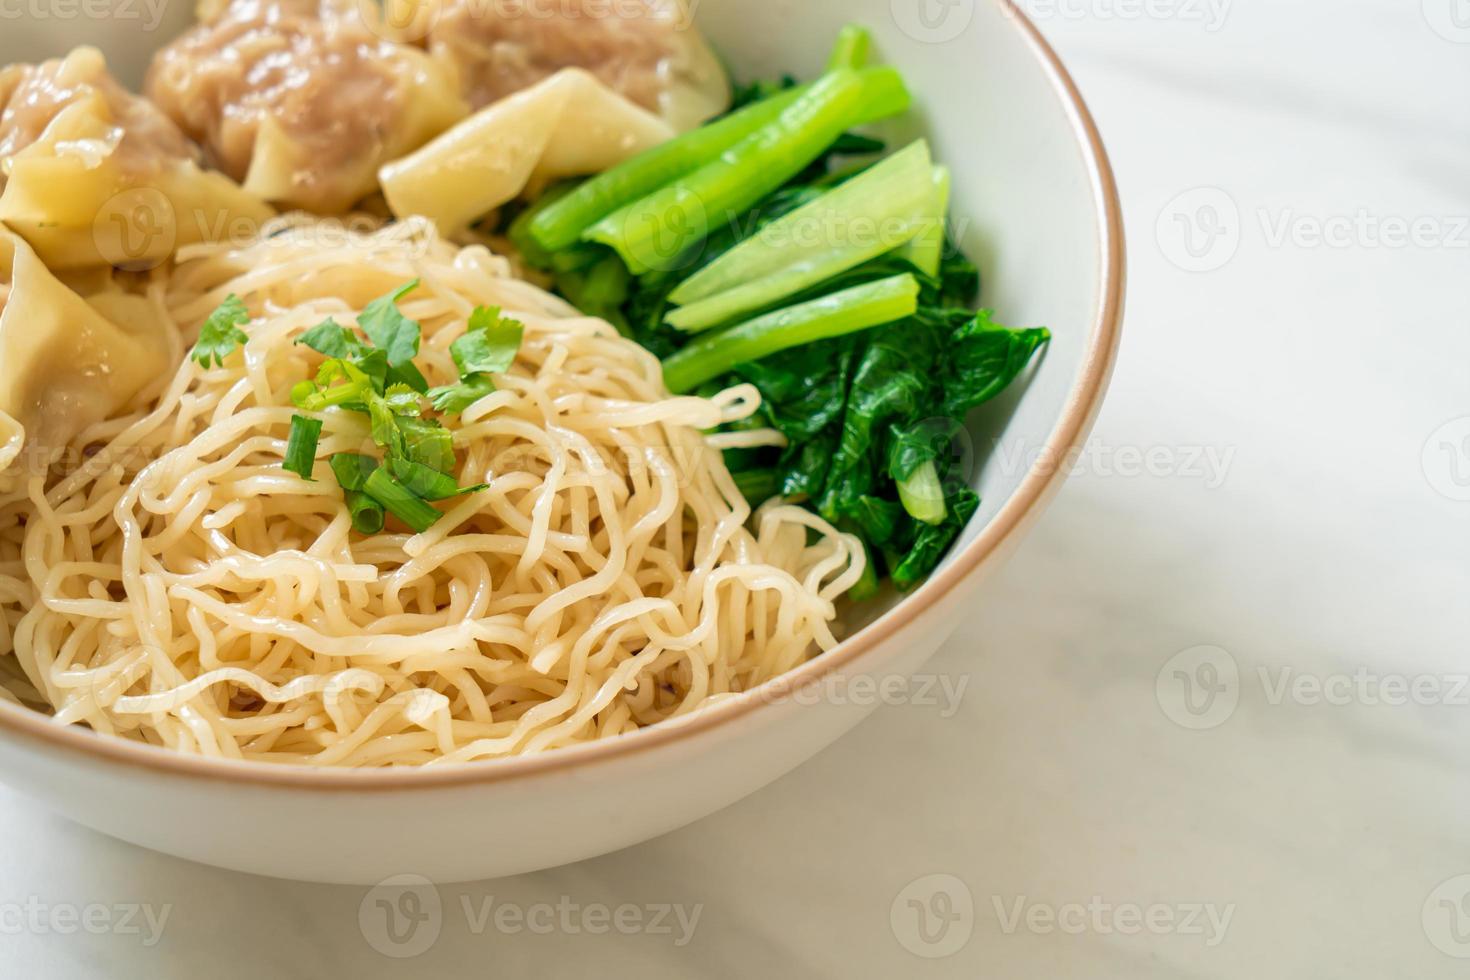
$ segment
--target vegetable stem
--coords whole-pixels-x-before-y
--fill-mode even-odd
[[[907,512],[917,520],[930,525],[937,525],[943,522],[947,514],[943,490],[934,461],[930,460],[917,467],[909,477],[898,482],[898,491],[901,503]]]
[[[892,86],[904,92],[903,105],[908,101],[899,73],[884,67],[865,73],[841,68],[824,76],[774,118],[708,163],[674,183],[608,215],[585,231],[583,237],[614,247],[635,274],[676,268],[701,240],[789,180],[826,150],[841,134],[867,117],[877,90]]]
[[[526,236],[548,254],[572,247],[591,226],[619,209],[641,199],[708,164],[752,134],[771,123],[811,89],[808,85],[786,90],[676,138],[588,180],[546,208],[539,210],[525,227]],[[865,69],[863,73],[866,97],[859,125],[905,112],[911,99],[899,76],[889,69]]]
[[[829,70],[845,67],[855,69],[864,67],[868,60],[872,40],[870,32],[865,28],[856,24],[847,24],[840,32],[829,62]]]
[[[663,361],[665,383],[673,393],[685,393],[743,363],[757,360],[777,352],[819,340],[847,334],[910,316],[916,311],[919,286],[913,275],[905,274],[864,284],[808,302],[769,313],[723,331],[705,335]]]
[[[670,301],[684,307],[667,315],[667,322],[683,331],[703,330],[772,305],[905,244],[931,226],[934,201],[933,169],[927,142],[920,140],[814,200],[767,225],[678,286],[670,295]]]
[[[367,478],[364,491],[388,511],[401,520],[417,533],[421,533],[429,529],[442,515],[438,510],[411,492],[389,474],[385,468],[378,467]]]
[[[925,224],[918,234],[900,251],[900,255],[910,261],[923,272],[933,278],[939,275],[945,242],[946,223],[951,193],[951,174],[947,167],[937,166],[932,169],[931,181],[933,196]]]

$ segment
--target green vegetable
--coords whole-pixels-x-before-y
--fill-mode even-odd
[[[486,484],[460,488],[452,476],[412,460],[394,457],[388,460],[393,474],[409,491],[426,500],[437,501],[477,492],[486,488]]]
[[[927,524],[936,525],[942,523],[946,515],[944,493],[934,460],[928,460],[915,468],[909,476],[898,481],[897,486],[899,498],[905,510],[915,519]]]
[[[864,67],[868,60],[872,41],[871,34],[860,25],[850,24],[843,27],[840,32],[829,62],[829,69],[846,68],[858,69]]]
[[[293,403],[297,407],[313,411],[321,411],[327,408],[352,404],[364,404],[374,392],[374,379],[355,362],[347,359],[332,358],[324,362],[319,369],[315,381],[303,381],[294,386],[291,393]]]
[[[435,421],[400,417],[397,424],[404,440],[403,457],[444,473],[451,473],[458,467],[454,452],[452,432]]]
[[[877,561],[870,548],[864,542],[864,548],[867,553],[867,559],[862,576],[859,580],[847,593],[848,598],[854,602],[861,602],[866,601],[876,596],[880,589],[880,581]]]
[[[201,328],[199,337],[191,353],[192,358],[206,368],[212,365],[222,366],[224,359],[249,340],[248,336],[240,327],[249,322],[250,318],[246,308],[238,296],[230,294],[209,316]]]
[[[795,89],[781,92],[712,123],[682,135],[590,179],[548,207],[539,210],[527,224],[522,242],[529,238],[544,253],[560,252],[576,243],[586,229],[624,205],[639,200],[717,158],[723,152],[775,118],[802,94]]]
[[[667,317],[669,324],[684,330],[702,330],[769,306],[907,243],[930,223],[935,193],[928,145],[922,139],[803,206],[770,223],[683,282],[669,296],[670,301],[684,306]]]
[[[731,220],[802,171],[843,133],[867,117],[877,89],[893,87],[903,90],[902,76],[887,68],[874,70],[872,75],[842,68],[825,75],[771,121],[722,153],[718,158],[660,190],[603,218],[586,231],[583,237],[612,246],[634,273],[678,267],[711,229]],[[907,106],[906,90],[899,111]]]
[[[373,535],[382,529],[385,512],[394,514],[421,533],[440,516],[423,498],[442,499],[481,488],[459,488],[452,474],[457,466],[452,433],[437,420],[424,417],[424,399],[428,386],[411,360],[420,346],[421,326],[401,314],[395,303],[418,284],[414,281],[370,303],[358,320],[367,340],[329,318],[307,331],[296,341],[326,356],[314,380],[305,380],[292,387],[292,403],[314,411],[336,408],[367,414],[374,442],[386,450],[384,462],[358,454],[338,453],[329,462],[343,491],[356,531]],[[500,317],[496,309],[478,308],[470,316],[469,331],[451,347],[457,365],[471,386],[510,366],[521,341],[522,325]],[[322,421],[297,415],[293,420],[285,468],[310,479]]]
[[[467,332],[451,344],[452,356],[462,376],[474,373],[501,373],[511,368],[522,341],[524,327],[520,322],[500,317],[500,308],[479,306],[470,315]]]
[[[523,339],[524,325],[518,321],[501,317],[499,308],[481,306],[472,311],[466,332],[451,345],[451,354],[460,373],[460,379],[456,384],[433,389],[427,394],[436,409],[446,413],[460,413],[495,390],[491,374],[506,372],[512,365]]]
[[[368,476],[365,485],[365,492],[387,511],[397,517],[417,533],[425,532],[442,516],[440,512],[401,484],[383,468],[379,467]]]
[[[286,470],[297,474],[311,481],[316,453],[323,425],[322,420],[298,415],[292,417],[286,453],[282,466]]]
[[[403,315],[396,305],[398,300],[419,286],[419,280],[414,280],[400,287],[391,293],[370,302],[358,317],[359,325],[375,347],[385,352],[389,367],[397,366],[410,361],[418,354],[421,336],[421,328],[419,324]]]
[[[495,386],[492,379],[487,375],[474,375],[455,384],[432,389],[429,396],[435,409],[446,414],[460,414],[476,402],[494,392]]]
[[[295,340],[294,344],[307,346],[329,358],[344,359],[362,356],[368,349],[353,332],[337,323],[334,319],[328,318],[305,332]]]
[[[757,507],[768,499],[779,494],[779,475],[775,469],[759,469],[757,470],[748,470],[733,474],[737,485],[743,495],[752,507]]]
[[[348,490],[344,494],[354,529],[365,535],[374,535],[382,532],[385,522],[385,511],[382,505],[365,493]]]
[[[899,275],[770,313],[724,331],[704,336],[664,361],[664,379],[671,392],[682,393],[726,373],[740,364],[760,359],[778,351],[890,322],[915,313],[919,286],[911,275]]]
[[[931,180],[933,194],[923,227],[919,234],[900,250],[900,255],[910,261],[925,274],[931,276],[939,276],[945,243],[946,223],[951,192],[951,175],[949,169],[938,165],[932,169]]]
[[[340,486],[349,491],[363,491],[367,478],[379,465],[378,461],[370,457],[358,454],[338,453],[331,457],[329,463]]]
[[[946,235],[950,175],[916,145],[875,163],[865,160],[884,146],[850,129],[905,109],[909,95],[891,69],[864,68],[872,40],[858,27],[839,37],[827,76],[805,87],[788,78],[737,86],[733,113],[575,187],[558,200],[533,205],[511,232],[528,260],[551,272],[559,291],[586,313],[603,317],[661,358],[670,389],[708,394],[743,380],[761,390],[758,413],[725,429],[776,428],[788,445],[727,450],[725,458],[738,487],[754,506],[774,495],[809,507],[862,541],[870,562],[851,598],[872,597],[886,576],[900,589],[911,589],[931,573],[980,506],[954,443],[970,410],[998,395],[1023,372],[1050,335],[1043,329],[1012,330],[995,323],[989,311],[972,312],[981,285],[978,270]],[[885,218],[905,234],[856,248],[840,230],[864,222],[881,229]],[[840,229],[804,242],[792,233],[825,224]],[[860,299],[877,302],[876,293],[894,301],[881,315]]]

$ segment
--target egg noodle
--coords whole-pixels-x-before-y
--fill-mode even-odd
[[[13,654],[10,698],[47,707],[58,721],[199,755],[329,766],[441,764],[540,752],[664,722],[779,675],[835,643],[836,600],[864,574],[863,547],[807,510],[773,501],[753,514],[722,461],[721,448],[779,441],[769,430],[711,437],[706,430],[753,415],[760,402],[754,387],[738,386],[711,398],[670,397],[654,355],[512,273],[508,263],[482,246],[456,247],[418,219],[325,242],[311,219],[280,218],[251,241],[189,246],[146,286],[179,368],[136,398],[132,410],[82,432],[60,464],[13,468],[0,495],[0,654]],[[526,325],[516,364],[453,428],[462,484],[489,487],[444,504],[445,516],[424,533],[357,534],[325,457],[372,447],[366,415],[326,411],[314,483],[283,470],[294,383],[313,374],[320,356],[293,340],[328,316],[347,324],[366,303],[413,278],[422,283],[399,304],[424,330],[418,364],[433,385],[456,380],[449,348],[477,304],[497,306]],[[222,367],[205,368],[185,356],[202,320],[232,292],[250,309],[249,342]]]

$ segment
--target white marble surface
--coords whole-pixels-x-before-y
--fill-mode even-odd
[[[1214,0],[1030,0],[1093,104],[1118,167],[1131,237],[1132,277],[1123,356],[1089,456],[1042,525],[931,669],[964,693],[955,711],[915,704],[884,709],[839,745],[770,789],[700,824],[637,849],[544,874],[441,891],[438,939],[414,960],[382,956],[359,925],[362,890],[290,884],[220,872],[132,849],[72,826],[0,789],[0,976],[53,978],[599,975],[1066,978],[1430,978],[1467,976],[1469,947],[1470,799],[1470,501],[1470,421],[1429,442],[1441,425],[1470,415],[1470,183],[1470,7],[1457,0]],[[581,916],[626,905],[679,905],[694,928],[590,935]],[[1177,214],[1208,224],[1213,206],[1227,234],[1195,260],[1183,248]],[[155,943],[142,913],[127,924],[113,907],[133,902],[168,916]],[[549,935],[495,916],[502,903],[542,924],[538,903],[552,904]],[[1181,675],[1220,689],[1190,714]],[[1394,222],[1424,218],[1419,242],[1393,248]],[[95,934],[64,917],[91,904]],[[1313,241],[1313,227],[1347,233],[1333,245]],[[929,914],[926,946],[910,897]],[[1146,473],[1129,454],[1153,449]]]

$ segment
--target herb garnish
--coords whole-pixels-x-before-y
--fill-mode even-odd
[[[314,378],[298,382],[291,391],[292,404],[310,413],[338,409],[366,414],[374,443],[384,451],[382,460],[350,452],[331,455],[330,468],[343,490],[355,530],[370,535],[382,531],[386,514],[392,514],[418,534],[430,528],[442,514],[429,503],[479,491],[485,486],[460,487],[453,474],[457,466],[452,434],[439,419],[427,417],[426,397],[440,414],[457,414],[495,389],[490,375],[510,369],[522,340],[523,325],[501,317],[497,308],[477,307],[470,316],[467,332],[450,347],[461,377],[456,384],[432,390],[412,360],[420,352],[421,325],[403,314],[396,303],[418,286],[416,279],[369,303],[357,319],[362,335],[330,318],[309,329],[295,341],[325,356]],[[298,414],[293,419],[284,468],[310,479],[323,419]],[[243,305],[225,316],[244,314]]]

